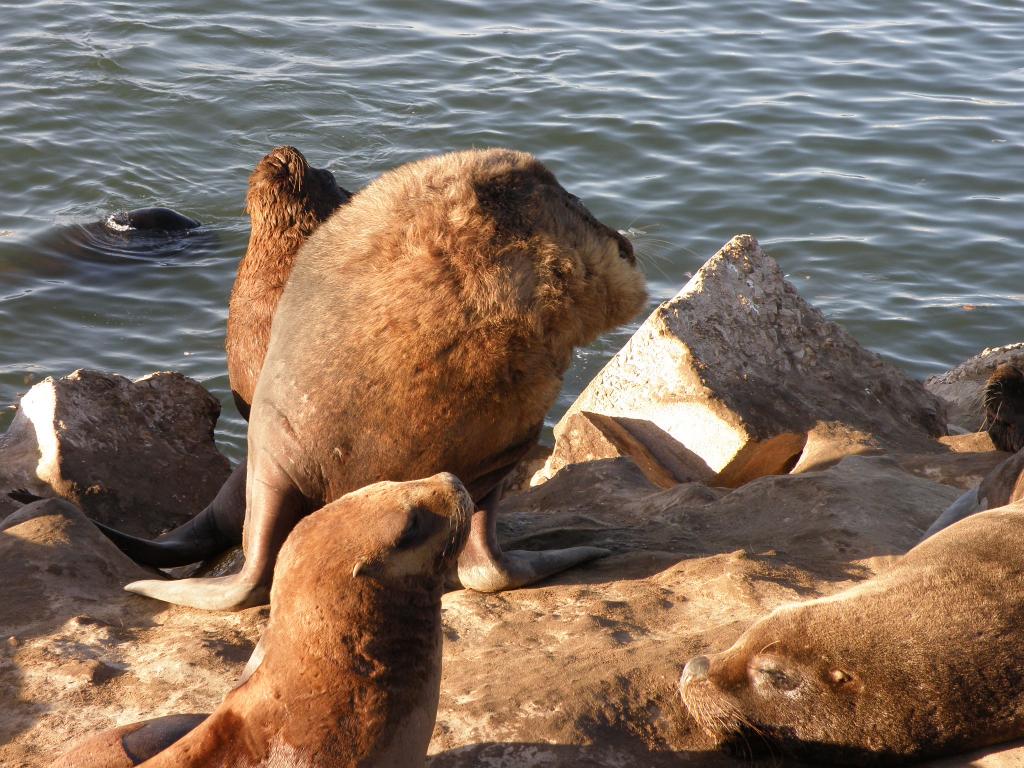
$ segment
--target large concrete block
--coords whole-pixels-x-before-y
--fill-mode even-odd
[[[579,411],[615,418],[656,457],[674,453],[685,465],[703,461],[703,472],[717,485],[736,486],[759,476],[818,468],[850,454],[891,450],[928,450],[933,438],[946,433],[943,404],[920,385],[858,344],[852,336],[802,299],[785,279],[779,265],[761,250],[753,236],[735,236],[693,276],[677,296],[659,307],[589,385],[555,428],[556,444],[552,460],[566,464],[576,460],[563,446],[570,422]],[[810,438],[812,446],[805,461],[800,460]]]

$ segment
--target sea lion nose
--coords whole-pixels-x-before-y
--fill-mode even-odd
[[[698,656],[689,660],[685,666],[680,679],[680,687],[689,683],[702,681],[707,679],[708,674],[710,667],[710,660],[705,656]]]

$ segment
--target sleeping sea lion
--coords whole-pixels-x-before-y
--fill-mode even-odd
[[[144,762],[146,768],[305,768],[378,768],[423,765],[435,721],[440,689],[442,637],[441,605],[444,577],[465,543],[474,503],[457,478],[443,472],[424,480],[401,483],[381,482],[350,493],[299,522],[280,551],[272,590],[270,619],[260,644],[263,655],[257,668],[227,696],[211,715],[174,716],[112,729],[86,738],[53,764],[53,768],[127,768]]]
[[[503,478],[538,439],[545,415],[555,400],[574,348],[633,318],[645,304],[647,291],[628,239],[598,221],[537,159],[525,153],[492,148],[431,157],[388,172],[341,207],[303,244],[275,315],[269,348],[257,385],[250,423],[243,571],[229,578],[134,582],[125,589],[171,602],[211,609],[235,609],[266,601],[276,553],[296,521],[331,499],[378,480],[406,480],[448,470],[461,478],[480,507],[458,569],[464,586],[491,592],[530,583],[606,553],[591,546],[541,552],[501,552],[496,539],[495,510]],[[203,543],[237,536],[236,522],[211,516],[196,521],[182,547],[189,563],[213,553]]]
[[[832,596],[779,608],[751,626],[728,651],[689,660],[680,678],[680,695],[693,718],[726,747],[745,751],[762,747],[826,765],[903,764],[911,760],[958,752],[1024,736],[1024,550],[1018,545],[1024,534],[1024,506],[1020,503],[975,515],[917,545],[886,572]]]

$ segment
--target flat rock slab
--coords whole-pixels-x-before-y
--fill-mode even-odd
[[[981,430],[984,416],[983,393],[987,380],[998,366],[1005,363],[1024,366],[1024,341],[1012,344],[993,348],[987,348],[977,355],[946,372],[929,377],[924,383],[927,390],[942,398],[947,404],[949,423],[970,432]]]
[[[555,428],[556,447],[540,479],[551,477],[556,469],[578,461],[562,439],[575,412],[608,416],[656,457],[669,454],[684,466],[695,466],[715,484],[734,487],[762,475],[785,473],[797,465],[810,436],[816,436],[815,462],[802,461],[801,469],[813,469],[849,454],[893,450],[927,450],[933,438],[947,433],[942,402],[919,384],[859,345],[853,337],[802,299],[752,236],[735,236],[695,274],[677,296],[660,306],[588,386]]]
[[[48,378],[31,388],[21,400],[15,419],[0,439],[0,518],[19,507],[6,493],[21,488],[42,497],[62,497],[77,503],[90,517],[136,535],[153,536],[191,518],[215,495],[229,474],[229,462],[215,447],[213,432],[220,410],[219,402],[197,382],[175,372],[155,373],[135,381],[117,375],[79,370],[61,379]]]
[[[210,711],[223,697],[249,656],[265,620],[265,608],[233,614],[213,614],[172,607],[122,591],[123,583],[154,575],[133,563],[111,544],[73,504],[56,498],[29,504],[0,523],[0,685],[0,764],[6,768],[45,766],[74,739],[89,732],[169,713]]]

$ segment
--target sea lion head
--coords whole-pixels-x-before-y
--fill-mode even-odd
[[[1024,618],[1024,573],[1017,543],[1023,519],[1017,505],[973,515],[916,546],[883,573],[832,596],[778,607],[744,632],[729,650],[690,659],[680,679],[680,694],[693,719],[727,748],[748,753],[763,747],[826,765],[899,764],[1019,737],[1024,731],[1024,718],[1019,701],[1024,671],[1021,666]]]
[[[591,342],[600,334],[632,319],[646,304],[646,287],[629,240],[595,218],[577,197],[567,192],[541,162],[528,153],[504,149],[485,149],[432,156],[385,173],[337,213],[316,236],[327,270],[336,251],[325,246],[343,233],[350,252],[362,255],[359,267],[387,277],[387,301],[413,301],[440,316],[429,325],[461,326],[490,349],[543,349],[567,367],[572,347]]]
[[[983,395],[983,401],[985,412],[984,426],[996,447],[1003,451],[1016,452],[1024,448],[1024,370],[1012,364],[1005,363],[998,366],[987,381]]]
[[[279,232],[295,229],[303,237],[307,236],[335,209],[350,198],[350,194],[338,185],[330,170],[311,167],[302,153],[292,146],[281,146],[274,149],[259,162],[250,176],[246,200],[246,211],[251,219],[253,230],[258,233],[264,230]]]
[[[993,718],[1002,698],[994,679],[1004,674],[1003,656],[1012,670],[1013,640],[994,640],[1002,631],[984,623],[999,624],[998,595],[984,596],[988,589],[975,585],[968,599],[956,581],[969,581],[966,570],[950,569],[949,584],[933,570],[913,568],[892,579],[877,577],[834,596],[779,608],[750,627],[731,648],[716,654],[692,658],[684,667],[679,686],[682,700],[697,723],[725,748],[736,753],[783,752],[815,763],[861,765],[896,763],[971,746],[987,735],[995,742],[1002,727]]]
[[[422,480],[405,482],[379,482],[345,495],[299,522],[288,538],[281,552],[275,573],[274,591],[294,592],[296,579],[302,582],[301,591],[310,592],[306,583],[312,576],[316,592],[322,584],[326,591],[354,591],[357,587],[344,582],[373,582],[380,587],[399,589],[411,588],[429,593],[439,587],[444,575],[455,561],[467,538],[473,502],[462,483],[450,473],[440,473]],[[326,579],[316,576],[321,569],[329,569],[332,579],[342,584],[328,584]],[[286,602],[295,603],[292,595]]]
[[[573,347],[590,343],[600,334],[632,319],[645,305],[647,296],[644,278],[638,267],[632,244],[625,236],[596,219],[579,198],[567,191],[538,159],[521,151],[487,150],[476,153],[463,153],[458,157],[470,166],[465,182],[473,189],[477,216],[488,224],[483,229],[498,247],[494,250],[513,271],[514,284],[520,291],[532,293],[535,314],[547,334]]]

